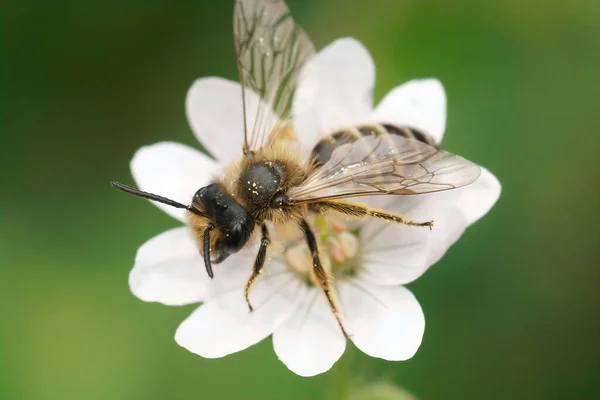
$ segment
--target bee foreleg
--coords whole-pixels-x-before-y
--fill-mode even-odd
[[[416,222],[408,219],[400,215],[377,209],[371,208],[362,204],[343,201],[325,201],[311,204],[311,209],[318,212],[331,211],[335,211],[350,216],[360,218],[372,217],[382,219],[391,222],[404,224],[412,226],[427,227],[432,228],[434,224],[434,220],[423,222]]]
[[[317,243],[315,237],[306,220],[302,219],[300,223],[300,226],[304,233],[310,251],[312,256],[313,266],[313,270],[317,279],[317,282],[325,294],[333,313],[340,328],[346,339],[351,339],[345,329],[341,320],[339,310],[336,304],[330,285],[329,277],[322,265],[319,256]]]
[[[251,275],[245,286],[244,295],[250,311],[252,312],[253,308],[249,299],[249,293],[253,284],[262,271],[264,265],[266,260],[267,249],[271,242],[270,239],[268,230],[264,222],[261,227],[262,238],[259,250],[253,266],[253,270]]]

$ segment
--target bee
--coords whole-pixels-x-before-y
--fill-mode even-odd
[[[249,297],[252,286],[265,265],[271,240],[267,223],[277,226],[291,222],[299,227],[310,251],[316,283],[324,293],[344,335],[348,337],[341,320],[329,277],[321,262],[316,238],[306,218],[312,213],[336,213],[355,218],[377,218],[394,223],[433,228],[433,221],[416,222],[399,215],[370,207],[357,200],[364,196],[409,196],[448,190],[471,184],[480,176],[480,168],[464,158],[436,148],[434,142],[427,134],[409,126],[398,126],[382,123],[347,127],[323,137],[306,158],[299,150],[292,123],[292,107],[296,85],[302,68],[315,53],[314,46],[302,28],[296,24],[283,0],[236,0],[234,4],[234,42],[243,103],[244,139],[239,158],[226,167],[222,176],[196,192],[188,205],[129,187],[117,182],[110,182],[114,187],[129,194],[187,210],[187,221],[197,242],[208,276],[213,277],[213,266],[252,243],[251,237],[261,238],[251,274],[244,288],[244,294],[249,310],[253,310]],[[250,99],[250,92],[260,95],[261,102]]]

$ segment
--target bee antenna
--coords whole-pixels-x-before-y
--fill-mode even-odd
[[[206,270],[210,278],[213,278],[214,276],[212,268],[210,253],[210,232],[214,229],[215,225],[209,224],[207,228],[205,229],[203,238],[204,242],[203,241],[204,246],[203,253],[204,261]]]
[[[147,199],[168,205],[176,208],[185,209],[193,213],[201,216],[205,216],[201,211],[193,207],[185,205],[170,199],[154,194],[142,191],[128,186],[115,181],[110,181],[111,185],[115,188],[131,195],[138,197]]]

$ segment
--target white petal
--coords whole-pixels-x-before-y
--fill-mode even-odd
[[[428,257],[430,232],[428,228],[417,227],[380,221],[371,221],[366,223],[361,231],[360,239],[363,250],[362,266],[358,271],[358,277],[377,283],[391,285],[404,284],[412,281],[419,277],[427,268],[426,262]]]
[[[213,176],[220,168],[217,164],[199,151],[179,143],[167,142],[162,142],[142,147],[135,154],[130,164],[132,175],[139,189],[171,199],[187,205],[191,203],[194,193],[200,188],[210,183]],[[185,210],[172,207],[160,203],[152,202],[157,206],[170,215],[185,222]]]
[[[440,81],[436,79],[423,79],[421,80],[412,80],[397,87],[388,93],[380,102],[371,118],[375,122],[411,126],[431,136],[437,143],[441,142],[445,128],[446,120],[446,97],[444,89]]]
[[[409,290],[401,286],[380,286],[355,279],[341,283],[338,291],[345,317],[344,321],[354,343],[358,348],[368,355],[388,360],[397,361],[410,359],[416,352],[421,343],[424,331],[425,324],[423,312],[418,302]]]
[[[129,280],[130,288],[134,295],[145,301],[159,302],[168,305],[183,305],[203,301],[228,290],[233,286],[241,287],[248,275],[253,261],[252,256],[242,252],[232,256],[220,264],[214,265],[215,279],[210,279],[206,272],[201,254],[187,227],[181,227],[166,231],[145,242],[138,250],[135,260],[135,265],[130,273]]]
[[[358,277],[377,284],[388,285],[406,284],[420,277],[427,269],[441,258],[452,244],[456,242],[468,225],[463,213],[455,204],[459,196],[447,197],[439,193],[430,195],[395,197],[382,197],[369,199],[369,205],[396,213],[416,222],[435,221],[432,231],[425,227],[416,227],[370,219],[363,224],[361,231],[361,243],[363,254],[363,263],[358,272]]]
[[[216,77],[197,79],[189,89],[186,99],[186,111],[189,122],[194,133],[203,146],[218,160],[220,164],[224,165],[240,157],[242,153],[244,134],[244,124],[241,91],[241,87],[239,83]],[[253,91],[246,89],[245,94],[246,104],[247,126],[250,133],[255,124],[260,97]],[[270,108],[266,107],[261,115],[262,121],[268,121],[264,128],[268,131],[277,120]]]
[[[277,263],[271,262],[267,267],[271,272],[265,271],[259,278],[251,293],[251,300],[255,309],[250,313],[243,295],[243,286],[230,290],[227,294],[208,301],[191,314],[179,327],[176,332],[175,339],[179,345],[194,353],[207,358],[216,358],[240,351],[260,341],[272,333],[282,322],[286,320],[294,308],[295,299],[294,294],[302,283],[293,275],[284,273],[283,267]]]
[[[468,225],[465,217],[461,211],[454,207],[449,209],[444,214],[438,214],[435,218],[436,223],[429,237],[429,242],[428,257],[425,266],[425,270],[440,260],[446,252],[461,236]]]
[[[304,291],[298,307],[291,318],[274,332],[273,341],[275,352],[282,362],[292,371],[301,376],[313,376],[328,371],[344,352],[346,343],[345,339],[339,327],[322,291],[315,288],[311,288]]]
[[[202,301],[206,291],[206,282],[208,278],[197,247],[190,235],[187,227],[180,227],[162,233],[145,242],[138,250],[133,268],[129,277],[130,288],[134,295],[145,301],[154,301],[169,305],[182,305]]]
[[[361,278],[375,283],[388,285],[409,283],[419,277],[432,265],[439,261],[445,253],[460,237],[466,228],[487,213],[499,197],[501,188],[496,178],[484,167],[479,179],[471,185],[451,191],[408,197],[383,197],[367,199],[368,204],[372,207],[381,208],[404,216],[411,220],[420,222],[434,220],[433,230],[424,235],[426,228],[410,227],[388,223],[373,219],[366,221],[361,230],[361,244],[364,254],[363,267],[358,273]]]
[[[480,176],[477,181],[470,185],[456,190],[459,197],[456,204],[461,209],[465,216],[468,224],[472,224],[485,215],[497,201],[501,192],[501,185],[495,176],[489,171],[482,167],[482,171]]]
[[[375,82],[375,66],[369,53],[361,43],[351,37],[337,40],[322,50],[306,64],[301,72],[294,100],[294,122],[298,140],[308,148],[312,148],[321,136],[331,133],[336,129],[364,121],[372,110],[372,94]]]

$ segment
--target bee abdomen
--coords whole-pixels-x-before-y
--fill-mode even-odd
[[[345,144],[353,142],[361,137],[361,133],[357,130],[353,128],[348,128],[350,129],[341,130],[334,133],[321,139],[313,149],[311,154],[312,160],[312,165],[315,167],[319,167],[325,164],[330,159],[332,154],[335,149]]]
[[[433,147],[438,147],[434,139],[428,135],[417,129],[411,127],[403,126],[397,126],[388,124],[384,124],[380,126],[385,129],[387,133],[399,135],[410,139],[414,139],[429,145]]]
[[[388,134],[392,134],[420,141],[431,146],[436,147],[436,143],[431,137],[420,131],[414,128],[405,126],[399,126],[388,124],[371,124],[343,129],[321,139],[312,150],[312,165],[316,168],[322,166],[330,159],[332,154],[335,149],[345,144],[353,142],[364,136]]]

